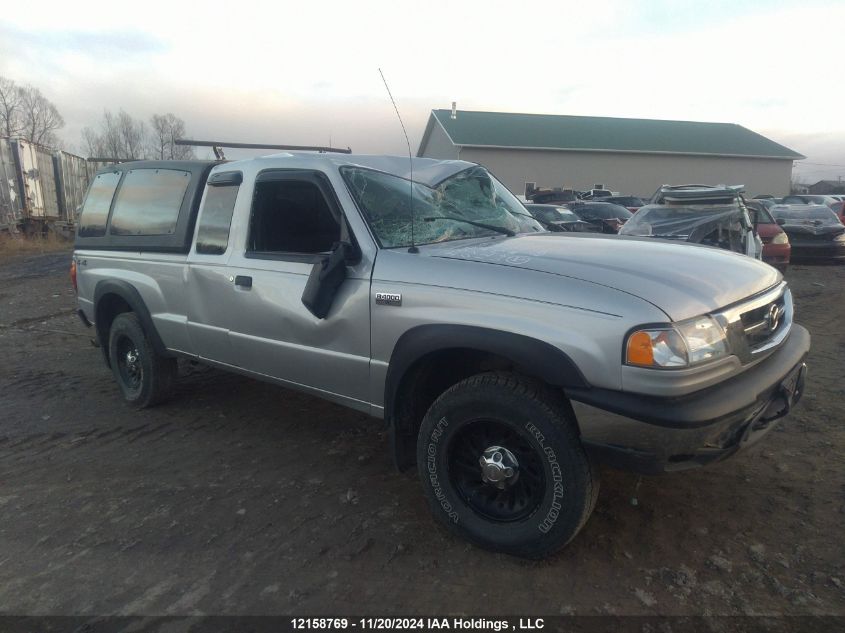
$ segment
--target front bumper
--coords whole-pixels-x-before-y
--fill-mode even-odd
[[[799,242],[792,245],[791,258],[795,260],[838,260],[845,259],[845,242],[838,242],[826,241],[814,243],[816,242],[803,243]]]
[[[810,335],[804,327],[794,324],[789,337],[776,352],[743,373],[706,389],[678,398],[647,396],[603,389],[566,390],[572,402],[585,448],[608,465],[645,474],[653,474],[696,467],[723,459],[758,441],[774,427],[777,421],[788,413],[802,396],[806,371],[805,359],[810,347]]]
[[[769,243],[763,245],[762,254],[762,258],[764,262],[777,267],[788,264],[790,260],[791,247],[790,244],[775,244]]]

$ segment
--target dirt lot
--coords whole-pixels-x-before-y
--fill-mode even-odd
[[[629,502],[637,480],[634,476],[605,469],[598,507],[585,529],[568,548],[547,561],[534,563],[481,551],[444,533],[429,516],[415,477],[393,471],[380,422],[291,391],[209,369],[184,365],[176,399],[151,411],[135,412],[126,408],[88,333],[73,314],[75,301],[67,276],[69,253],[9,257],[0,262],[0,612],[23,614],[433,614],[845,614],[845,405],[845,326],[845,267],[794,266],[787,275],[796,295],[799,319],[814,335],[807,394],[799,409],[760,445],[710,469],[642,480],[636,507]]]

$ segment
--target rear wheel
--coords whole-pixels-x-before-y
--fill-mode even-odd
[[[531,558],[543,557],[569,542],[586,522],[595,504],[599,486],[597,470],[581,444],[570,405],[561,394],[531,379],[508,374],[481,374],[460,382],[441,395],[430,408],[421,425],[418,444],[418,468],[429,503],[436,517],[454,532],[483,547]]]
[[[111,369],[125,399],[131,406],[139,409],[155,405],[168,397],[172,391],[177,371],[176,359],[163,357],[157,354],[145,333],[137,316],[133,313],[129,312],[117,315],[112,324],[109,339],[109,356]]]

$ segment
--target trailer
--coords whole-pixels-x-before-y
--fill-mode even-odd
[[[90,164],[85,158],[63,151],[56,151],[53,156],[58,190],[59,213],[61,221],[73,225],[77,219],[77,211],[82,204],[90,181],[92,177],[90,171]]]
[[[122,161],[108,158],[87,159],[61,150],[56,150],[21,139],[0,138],[0,231],[11,232],[45,232],[51,229],[61,234],[72,235],[77,221],[77,212],[84,201],[88,185],[98,170]]]
[[[49,222],[54,222],[60,219],[58,193],[56,183],[56,173],[53,157],[53,151],[46,147],[20,139],[12,141],[12,147],[16,149],[20,175],[23,183],[24,205],[26,220],[39,225],[44,225]]]
[[[22,189],[22,185],[16,163],[11,139],[6,138],[0,138],[0,231],[16,231],[19,224],[23,221],[24,215]]]

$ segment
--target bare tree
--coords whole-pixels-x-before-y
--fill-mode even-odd
[[[121,110],[117,116],[117,127],[126,158],[136,159],[145,157],[145,149],[148,133],[147,128],[144,122],[140,120],[136,121],[125,111]]]
[[[20,88],[11,80],[0,76],[0,135],[8,137],[19,136],[23,130],[21,112],[21,95]]]
[[[808,185],[804,183],[800,175],[793,173],[791,177],[790,188],[790,194],[803,194],[807,193],[807,189]]]
[[[55,132],[64,126],[64,120],[55,105],[44,96],[39,89],[31,86],[24,86],[19,88],[20,98],[20,107],[22,126],[21,136],[30,142],[44,145],[57,146],[60,142]]]
[[[84,152],[86,152],[89,157],[104,157],[108,153],[105,149],[101,135],[97,133],[94,129],[87,125],[82,131],[82,138],[84,146]]]
[[[186,134],[184,121],[172,113],[165,114],[154,114],[150,120],[152,130],[151,139],[151,155],[161,160],[178,160],[191,159],[195,158],[193,149],[189,146],[176,145],[175,141],[180,138],[184,138]]]
[[[148,130],[143,121],[133,119],[129,114],[122,110],[116,114],[105,109],[98,131],[90,127],[83,128],[82,136],[89,156],[104,157],[125,160],[145,158],[148,136]]]

